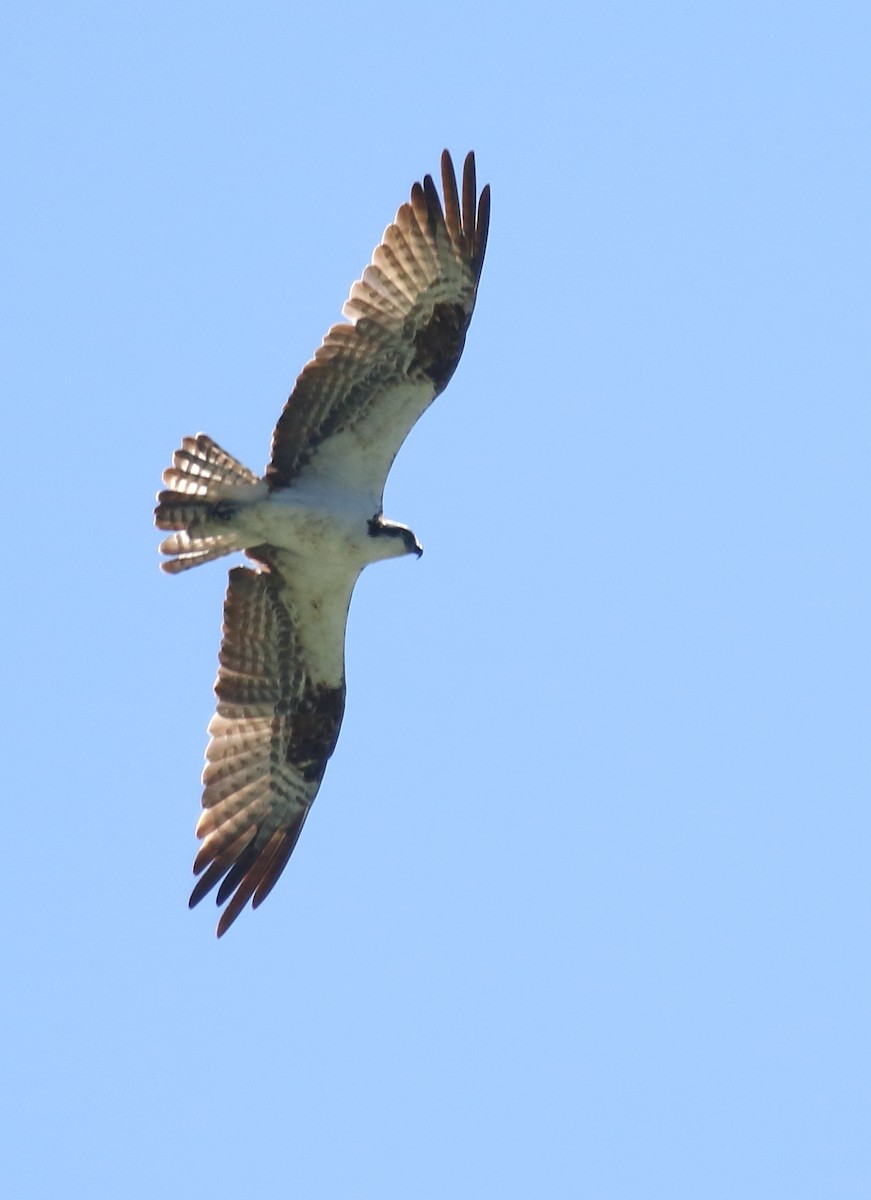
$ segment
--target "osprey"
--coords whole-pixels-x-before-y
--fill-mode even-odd
[[[350,597],[360,573],[369,563],[423,551],[412,530],[383,517],[382,494],[392,462],[413,425],[450,380],[462,353],[484,259],[490,208],[489,186],[477,194],[474,154],[465,157],[461,195],[448,151],[441,158],[444,209],[431,176],[414,185],[342,309],[350,323],[335,324],[300,375],[275,427],[269,463],[261,479],[203,434],[185,439],[162,477],[167,489],[157,494],[156,526],[171,533],[161,544],[164,571],[177,573],[240,549],[257,565],[231,568],[225,602],[214,715],[209,725],[201,813],[195,833],[203,841],[192,868],[199,879],[190,897],[191,908],[218,885],[217,905],[227,902],[216,930],[220,938],[251,899],[254,909],[267,897],[288,862],[336,745],[345,703],[344,640]]]

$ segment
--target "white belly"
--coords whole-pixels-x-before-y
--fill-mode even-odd
[[[361,493],[309,486],[305,488],[292,487],[276,490],[239,512],[239,527],[244,530],[248,544],[267,543],[306,559],[358,571],[369,563],[392,555],[396,548],[382,544],[389,539],[369,537],[366,524],[377,513],[377,499]]]

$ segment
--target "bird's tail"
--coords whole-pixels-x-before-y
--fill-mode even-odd
[[[185,438],[162,477],[167,489],[158,494],[154,517],[158,529],[175,531],[159,545],[161,553],[174,556],[161,563],[162,570],[177,573],[243,548],[231,521],[236,507],[235,501],[246,488],[255,489],[260,483],[258,477],[202,433],[193,438]],[[252,499],[250,491],[245,499]]]

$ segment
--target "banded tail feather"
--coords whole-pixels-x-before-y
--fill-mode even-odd
[[[173,556],[160,564],[167,573],[178,573],[245,547],[229,523],[234,499],[254,499],[252,492],[260,488],[260,479],[203,433],[193,437],[186,437],[162,477],[167,489],[158,494],[154,517],[157,528],[174,532],[160,544],[160,553]]]

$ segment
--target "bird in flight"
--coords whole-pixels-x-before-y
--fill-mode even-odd
[[[449,153],[440,158],[444,205],[430,175],[415,183],[342,309],[348,321],[334,325],[300,375],[275,427],[266,473],[260,478],[203,434],[185,438],[162,477],[166,488],[158,493],[154,524],[169,534],[161,544],[163,570],[175,574],[235,551],[243,551],[255,566],[236,566],[229,573],[216,684],[217,709],[210,723],[194,873],[199,877],[189,900],[192,908],[217,886],[217,905],[225,905],[216,929],[220,938],[250,900],[255,909],[267,897],[289,860],[337,742],[345,701],[344,646],[349,601],[360,572],[371,563],[423,551],[411,528],[384,518],[381,501],[388,472],[409,431],[451,378],[462,353],[484,259],[490,211],[489,186],[477,191],[474,154],[466,155],[460,192]]]

